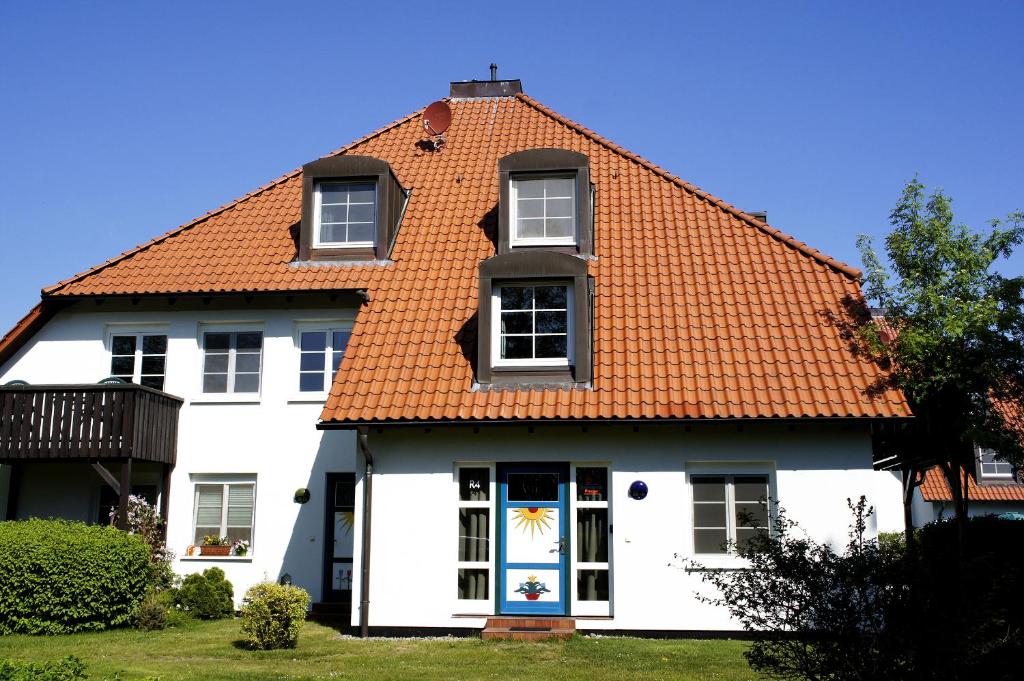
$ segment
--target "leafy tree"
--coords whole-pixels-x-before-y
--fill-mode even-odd
[[[993,220],[988,231],[980,233],[954,221],[951,199],[939,189],[927,197],[924,185],[915,179],[908,183],[890,217],[893,229],[885,239],[885,253],[892,270],[886,267],[866,235],[858,238],[865,271],[865,294],[882,309],[886,323],[879,325],[864,314],[852,317],[849,336],[859,351],[866,352],[889,371],[874,389],[900,389],[906,397],[916,419],[886,441],[887,446],[910,464],[903,474],[911,478],[934,463],[940,466],[952,492],[961,530],[968,507],[966,477],[974,466],[974,445],[997,450],[1003,458],[1020,467],[1024,462],[1024,434],[1012,414],[1020,409],[1024,372],[1024,277],[1003,277],[992,267],[1024,241],[1024,212],[1015,212],[1004,221]]]

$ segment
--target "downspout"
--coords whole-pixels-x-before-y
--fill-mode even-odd
[[[360,636],[366,639],[369,635],[369,593],[371,537],[370,535],[371,521],[373,458],[368,446],[368,429],[364,426],[357,428],[357,443],[365,461],[364,487],[363,496],[361,566],[360,593]]]

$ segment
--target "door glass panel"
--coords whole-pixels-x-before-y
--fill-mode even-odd
[[[488,569],[466,568],[468,569],[458,569],[458,598],[465,600],[486,600],[489,598],[488,587]]]
[[[608,562],[607,534],[607,525],[608,509],[578,509],[577,514],[577,560],[581,562]]]
[[[578,597],[580,601],[609,601],[608,570],[580,570],[578,573],[577,587],[578,593]]]
[[[557,502],[559,498],[559,477],[557,473],[508,473],[507,478],[507,501],[548,501]]]
[[[489,509],[469,508],[459,509],[459,542],[458,561],[489,561]]]
[[[577,496],[577,501],[604,501],[608,500],[607,489],[607,467],[579,467],[576,474]]]

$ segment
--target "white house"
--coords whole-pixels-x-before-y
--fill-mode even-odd
[[[775,500],[816,539],[843,543],[850,518],[846,499],[867,495],[877,531],[903,529],[900,478],[872,469],[872,429],[910,416],[902,395],[868,393],[879,370],[850,351],[834,320],[859,295],[858,272],[676,177],[522,94],[519,81],[454,82],[446,102],[418,111],[162,236],[42,291],[41,303],[0,342],[0,383],[27,382],[3,388],[0,490],[9,518],[55,515],[96,522],[130,489],[150,496],[168,514],[168,541],[181,574],[220,565],[241,595],[253,582],[289,577],[327,610],[331,603],[365,631],[477,630],[499,616],[566,618],[580,630],[677,631],[735,630],[726,613],[695,600],[703,585],[693,561],[712,567],[738,567],[725,542],[742,542],[769,520],[764,500]],[[199,547],[207,534],[252,543],[247,555],[215,556]],[[96,385],[110,375],[130,383]]]

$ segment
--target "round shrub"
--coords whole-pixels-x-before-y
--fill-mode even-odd
[[[233,588],[230,582],[225,579],[225,574],[220,568],[212,567],[201,573],[194,573],[185,577],[176,595],[177,604],[191,615],[201,619],[216,619],[228,617],[234,613],[233,598]]]
[[[57,634],[103,629],[131,624],[139,604],[145,596],[150,569],[150,550],[141,538],[113,528],[68,521],[31,519],[33,520],[0,522],[0,633]]]
[[[252,648],[264,650],[282,648],[292,648],[296,646],[300,629],[305,619],[310,598],[306,591],[298,587],[281,585],[269,582],[254,585],[249,589],[243,601],[241,631],[246,641]]]

